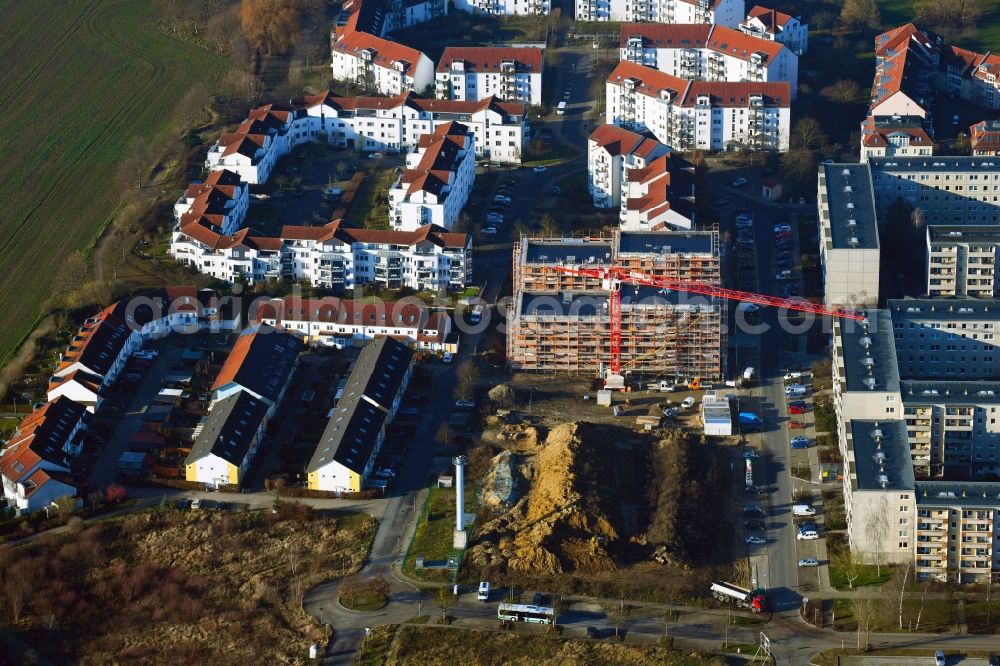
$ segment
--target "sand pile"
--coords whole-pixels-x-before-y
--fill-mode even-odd
[[[606,571],[616,568],[605,548],[618,539],[617,531],[600,511],[597,498],[583,493],[583,489],[595,487],[594,480],[586,478],[597,472],[581,462],[588,457],[580,454],[586,446],[598,446],[601,442],[587,442],[580,434],[587,429],[579,424],[562,424],[552,430],[536,455],[525,458],[514,473],[528,481],[528,491],[506,512],[481,526],[474,537],[475,543],[468,555],[477,566],[501,566],[528,573],[556,573],[572,571]]]

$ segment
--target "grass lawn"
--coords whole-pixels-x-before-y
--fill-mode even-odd
[[[443,560],[453,553],[453,533],[455,522],[455,490],[451,488],[442,488],[432,487],[417,526],[403,566],[403,572],[420,580],[436,582],[447,582],[453,578],[453,571],[434,569],[415,569],[416,558],[421,557],[428,561],[433,560]],[[470,511],[475,493],[467,484],[466,489],[466,511]]]
[[[633,666],[721,666],[727,662],[721,657],[704,655],[688,650],[682,651],[656,646],[624,645],[607,641],[573,641],[542,635],[537,631],[486,631],[451,629],[405,625],[400,627],[396,639],[393,663],[399,666],[458,663],[469,664],[495,664],[502,663],[506,666],[534,666],[538,664],[626,664]]]
[[[396,178],[395,168],[376,168],[364,178],[360,187],[353,199],[347,213],[347,219],[365,228],[374,229],[388,229],[388,192]]]
[[[192,84],[216,81],[229,67],[224,59],[197,46],[171,38],[157,28],[153,0],[67,0],[57,3],[0,0],[0,55],[5,67],[0,102],[5,111],[0,120],[0,289],[0,359],[5,361],[41,318],[41,305],[60,278],[58,265],[75,250],[89,249],[110,217],[115,196],[112,183],[126,146],[134,136],[154,140],[178,132],[173,121],[184,93]]]
[[[948,631],[957,624],[957,605],[953,600],[928,598],[924,602],[922,608],[919,598],[909,598],[904,601],[903,612],[903,629],[899,629],[899,615],[897,606],[887,599],[879,613],[874,630],[888,632],[911,631],[925,633],[936,633]],[[856,631],[857,625],[849,599],[833,599],[832,606],[834,617],[834,628],[843,631]],[[915,624],[919,615],[920,621],[919,625]]]
[[[987,615],[987,607],[985,594],[974,600],[966,600],[964,604],[966,624],[970,633],[1000,633],[1000,602],[997,598],[998,595],[994,591],[989,615]]]
[[[341,596],[340,601],[341,605],[350,610],[368,612],[381,609],[387,604],[387,600],[385,596],[381,594],[375,594],[366,590],[362,590],[350,597]]]
[[[873,565],[858,565],[861,574],[854,580],[853,587],[856,588],[874,585],[882,585],[891,579],[893,571],[891,566],[883,565],[881,568],[881,575],[877,572],[877,567]],[[849,585],[843,569],[830,564],[829,572],[831,585],[839,590],[847,590],[851,589]]]
[[[398,625],[381,625],[373,628],[363,642],[354,660],[354,666],[383,666],[387,660],[389,648],[398,629]]]

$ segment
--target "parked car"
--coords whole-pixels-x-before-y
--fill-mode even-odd
[[[499,194],[494,197],[494,201],[508,205],[511,203],[511,199],[501,194]]]
[[[946,666],[947,662],[943,651],[938,649],[935,653],[935,666]],[[956,114],[954,122],[956,125],[958,116]]]
[[[745,448],[742,455],[744,459],[754,459],[759,457],[759,453],[754,449],[750,448]]]
[[[988,666],[1000,666],[1000,657],[994,652],[990,652],[988,656]]]
[[[469,409],[473,408],[477,405],[474,401],[461,399],[463,400],[457,400],[454,404],[455,408]]]
[[[786,223],[780,223],[773,226],[773,231],[776,232],[784,231],[791,232],[791,226]]]
[[[760,488],[755,485],[749,485],[744,488],[747,495],[757,495],[761,494]]]
[[[453,359],[453,354],[450,352],[444,352],[442,359],[444,363],[451,363]]]
[[[809,447],[809,439],[805,437],[800,436],[792,439],[790,445],[792,449],[805,449]]]
[[[731,185],[734,187],[740,187],[746,184],[748,179],[740,177],[732,181]]]
[[[818,532],[814,531],[799,531],[796,536],[797,540],[817,540],[819,537]]]
[[[745,529],[750,530],[764,531],[766,529],[766,525],[765,521],[761,520],[746,520],[745,523]]]
[[[788,423],[788,429],[804,429],[808,426],[804,421],[794,420]]]
[[[481,233],[485,235],[494,235],[497,233],[497,229],[494,227],[490,226],[490,227],[483,228]]]
[[[190,507],[193,510],[197,510],[201,508],[202,504],[202,500],[199,498],[192,500]]]
[[[798,565],[800,567],[815,567],[819,566],[818,560],[814,558],[806,558],[799,560]]]
[[[745,544],[760,545],[766,544],[766,539],[760,536],[756,535],[748,535],[745,539]]]
[[[549,188],[549,193],[553,195],[557,195],[561,194],[561,189],[558,185],[554,185]]]
[[[744,504],[743,510],[744,514],[749,515],[764,515],[764,512],[759,505],[753,502],[748,502]]]
[[[800,415],[807,413],[804,407],[796,405],[789,405],[788,410],[789,414],[795,414]]]
[[[789,270],[782,270],[775,275],[775,280],[779,281],[783,281],[792,279],[793,273]]]
[[[548,170],[546,166],[537,166],[533,168],[534,173],[544,173]]]

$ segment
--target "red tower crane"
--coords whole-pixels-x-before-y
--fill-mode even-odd
[[[741,291],[700,283],[655,276],[617,266],[609,266],[598,268],[573,268],[557,266],[553,269],[563,273],[600,279],[609,293],[609,310],[611,322],[610,342],[611,350],[610,372],[620,376],[622,368],[621,294],[620,287],[621,283],[655,287],[762,305],[815,314],[862,321],[866,316],[861,312],[840,308],[830,308],[803,300],[796,300]]]

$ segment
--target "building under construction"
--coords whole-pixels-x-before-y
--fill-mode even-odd
[[[514,295],[510,313],[507,352],[513,368],[570,373],[597,373],[611,362],[609,288],[600,279],[561,272],[556,267],[590,269],[613,265],[657,277],[721,285],[718,231],[692,231],[630,232],[617,230],[609,237],[571,238],[520,238],[513,250]],[[662,289],[621,284],[622,372],[653,373],[667,377],[699,377],[715,379],[724,376],[725,304],[715,298]]]

